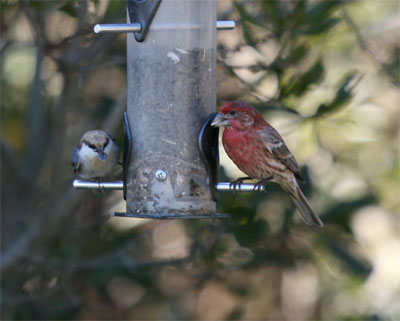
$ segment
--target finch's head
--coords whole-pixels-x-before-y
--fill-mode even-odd
[[[261,114],[261,113],[249,104],[241,101],[232,101],[224,104],[221,108],[220,113],[217,114],[213,121],[211,125],[215,127],[231,127],[234,129],[239,131],[244,130],[260,125],[265,125],[266,123]]]
[[[101,130],[93,130],[85,133],[82,137],[80,143],[80,147],[84,144],[85,144],[91,149],[97,153],[98,155],[99,160],[104,160],[107,158],[107,154],[105,152],[106,147],[107,147],[110,142],[111,138],[110,135],[105,132]]]

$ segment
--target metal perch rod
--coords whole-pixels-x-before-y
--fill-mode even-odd
[[[94,27],[94,33],[103,33],[136,32],[141,32],[141,23],[133,23],[131,24],[96,24]],[[159,25],[154,25],[151,27],[155,30],[164,30],[185,29],[194,28],[193,26],[189,26],[180,24],[163,24]],[[218,30],[231,30],[235,28],[235,21],[231,21],[217,21],[216,26]]]
[[[134,23],[132,24],[96,24],[94,27],[94,32],[97,33],[109,33],[128,32],[140,32],[141,30],[141,24],[139,23]]]
[[[114,190],[123,190],[123,181],[99,182],[89,181],[77,180],[73,180],[73,187],[77,189],[91,189]],[[252,184],[242,184],[236,188],[235,191],[246,192],[253,192],[254,190],[258,190],[258,185]],[[216,185],[217,191],[233,191],[234,189],[230,183],[226,182],[221,182]],[[260,191],[264,190],[264,186],[261,186]]]

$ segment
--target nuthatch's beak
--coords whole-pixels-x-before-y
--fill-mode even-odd
[[[101,147],[97,148],[96,147],[96,152],[97,150],[99,160],[103,161],[107,159],[107,154],[105,153],[103,148]]]
[[[211,124],[211,126],[216,127],[222,127],[227,126],[231,123],[230,122],[226,115],[222,113],[218,113],[214,119]]]

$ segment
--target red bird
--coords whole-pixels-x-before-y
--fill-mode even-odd
[[[262,114],[249,104],[241,101],[234,101],[224,104],[212,123],[213,127],[225,127],[223,135],[223,143],[225,150],[228,155],[241,171],[249,176],[240,178],[232,183],[235,187],[243,183],[244,180],[253,179],[257,179],[261,180],[257,184],[259,187],[270,181],[277,183],[288,192],[301,214],[306,224],[311,225],[323,226],[322,222],[312,209],[297,183],[297,179],[301,179],[299,168],[297,162],[280,135],[268,122],[263,119]]]

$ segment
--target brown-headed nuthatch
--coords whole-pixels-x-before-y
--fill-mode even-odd
[[[93,130],[85,133],[82,137],[78,146],[75,147],[71,155],[71,161],[75,174],[77,174],[84,179],[90,179],[100,181],[112,175],[119,160],[119,148],[111,136],[103,130]]]

